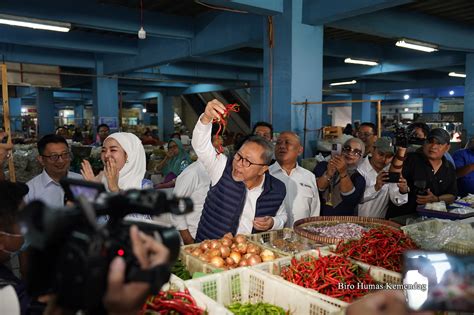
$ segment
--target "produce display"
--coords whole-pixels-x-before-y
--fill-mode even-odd
[[[188,280],[192,278],[189,272],[186,268],[182,261],[178,259],[171,269],[171,273],[175,275],[183,280]]]
[[[281,314],[282,315],[289,314],[283,308],[267,303],[260,302],[255,304],[249,303],[241,303],[237,302],[231,304],[226,307],[236,315],[273,315],[273,314],[277,315]]]
[[[367,231],[367,228],[357,224],[351,223],[342,223],[335,225],[321,226],[315,227],[317,226],[308,226],[303,229],[311,233],[317,234],[322,236],[343,239],[356,239],[360,238],[363,232]]]
[[[401,231],[384,227],[380,227],[371,229],[363,233],[362,237],[357,240],[353,240],[346,242],[340,241],[334,252],[366,263],[372,265],[384,268],[393,271],[400,272],[402,260],[402,253],[407,250],[418,248],[412,239]]]
[[[206,312],[202,309],[197,306],[196,302],[187,289],[185,289],[184,292],[176,291],[168,290],[170,291],[161,291],[158,295],[149,297],[143,306],[140,314],[185,314],[194,315],[205,314]]]
[[[210,264],[217,268],[228,269],[232,269],[237,267],[250,266],[263,262],[274,260],[276,257],[274,253],[270,250],[264,250],[259,246],[248,241],[247,236],[239,234],[235,238],[231,233],[227,233],[223,238],[216,240],[206,240],[198,244],[200,245],[187,247],[185,250],[189,253],[205,262]]]
[[[292,258],[290,265],[282,268],[281,275],[286,280],[306,288],[313,289],[321,293],[332,297],[337,298],[349,303],[358,298],[368,293],[371,285],[375,288],[375,282],[368,272],[364,270],[358,265],[353,263],[344,257],[332,255],[316,257],[308,255],[300,259]],[[345,284],[341,288],[340,284]]]

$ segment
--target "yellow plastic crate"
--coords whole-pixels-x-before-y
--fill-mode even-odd
[[[247,267],[240,268],[206,276],[201,278],[189,280],[185,282],[188,287],[196,289],[202,292],[219,303],[226,306],[235,302],[248,303],[253,303],[264,302],[279,306],[293,314],[325,315],[337,313],[339,308],[320,299],[315,295],[304,291],[296,286],[271,276],[261,271],[252,269]]]

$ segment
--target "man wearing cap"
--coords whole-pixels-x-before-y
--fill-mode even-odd
[[[431,130],[424,145],[418,150],[407,155],[402,172],[403,176],[407,181],[409,187],[408,202],[400,207],[390,207],[387,213],[387,218],[411,214],[415,214],[417,206],[435,202],[444,201],[448,204],[453,202],[457,196],[456,173],[455,168],[451,163],[447,161],[444,155],[450,148],[450,136],[448,132],[441,128],[436,128]]]
[[[408,188],[406,179],[401,176],[398,183],[388,183],[388,170],[395,153],[395,148],[390,137],[383,137],[376,140],[372,150],[372,155],[364,159],[362,163],[358,166],[358,172],[365,178],[366,184],[364,195],[358,207],[358,216],[384,218],[387,212],[389,200],[397,206],[404,204],[408,202]]]

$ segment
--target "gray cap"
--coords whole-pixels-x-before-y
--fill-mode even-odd
[[[395,148],[392,143],[392,139],[389,137],[382,137],[378,139],[375,141],[374,146],[379,152],[384,153],[389,153],[394,154],[395,152]]]
[[[435,128],[430,131],[427,137],[427,140],[435,139],[441,144],[449,144],[451,138],[449,134],[445,129],[439,128]]]

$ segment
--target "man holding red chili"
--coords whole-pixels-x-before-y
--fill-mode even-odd
[[[258,231],[264,231],[283,228],[287,218],[283,203],[286,193],[285,185],[279,180],[269,174],[268,170],[273,154],[273,145],[267,140],[259,136],[250,136],[231,159],[222,154],[216,153],[211,142],[211,136],[212,122],[226,119],[229,112],[228,108],[216,99],[207,104],[205,111],[200,117],[193,132],[192,145],[199,159],[206,169],[211,179],[211,187],[205,201],[196,236],[196,243],[203,240],[221,238],[226,232],[247,234]]]

